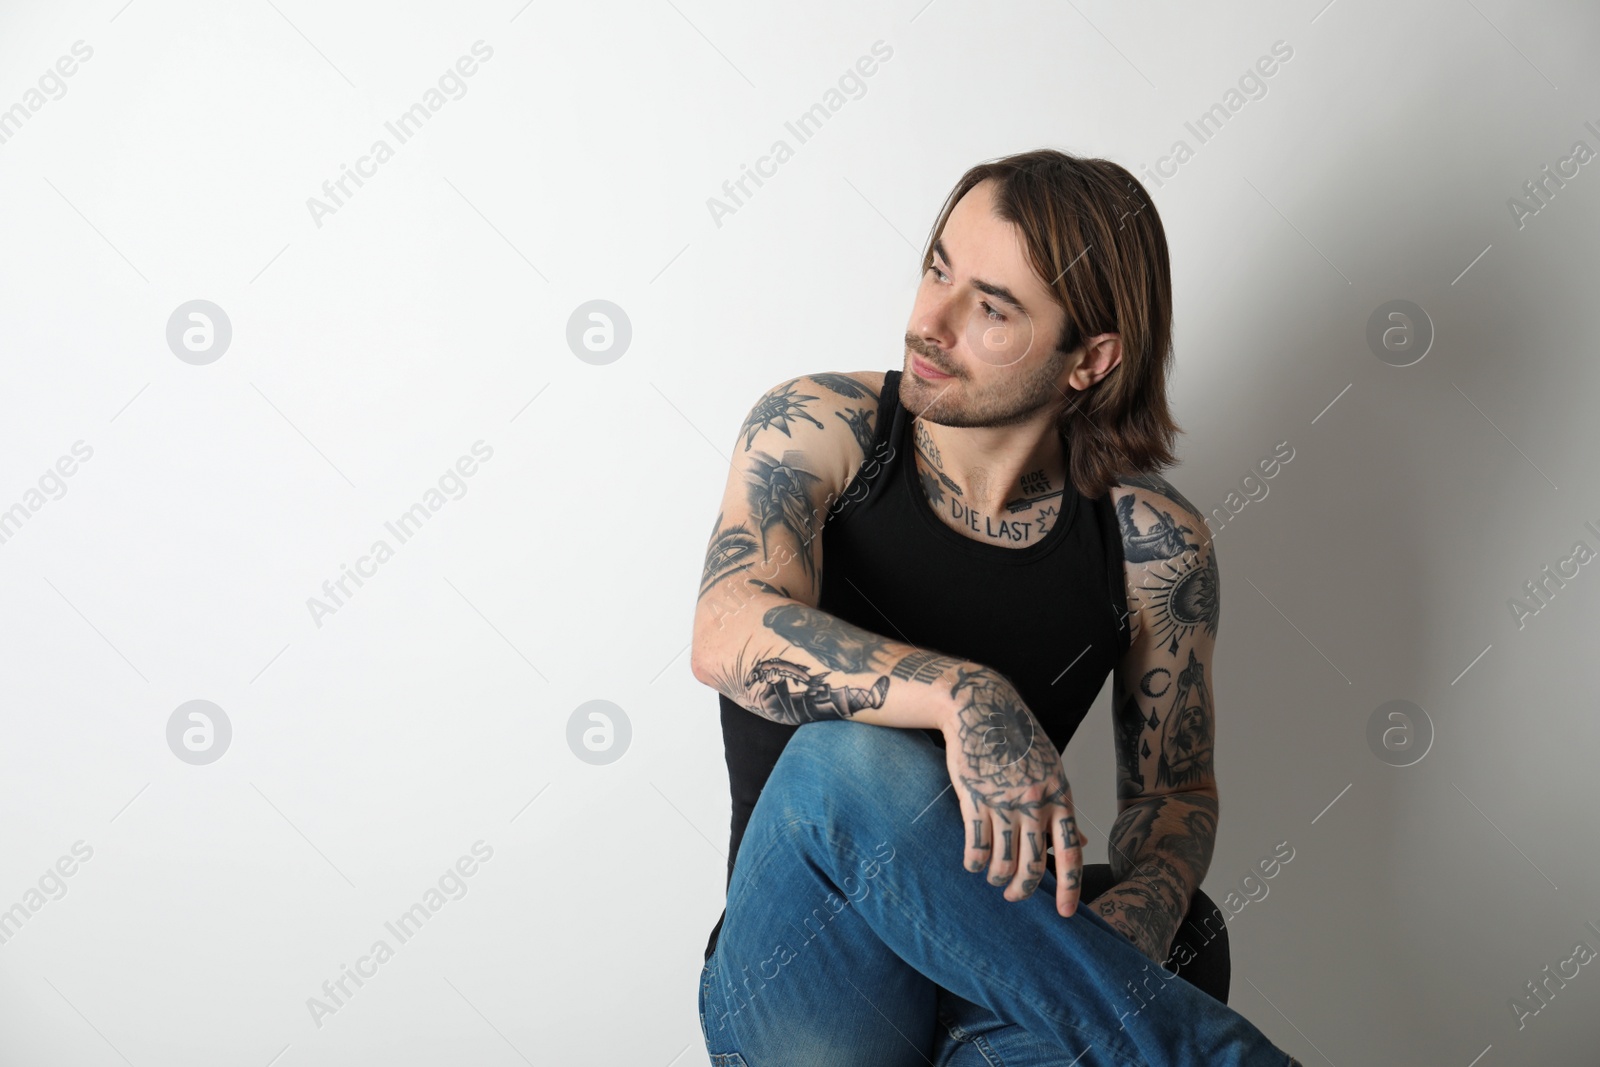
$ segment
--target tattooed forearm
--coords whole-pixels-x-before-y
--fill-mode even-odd
[[[749,669],[745,668],[750,641],[744,647],[730,662],[715,667],[709,682],[714,688],[741,706],[776,722],[794,725],[827,719],[847,719],[866,708],[882,707],[891,679],[880,674],[869,687],[830,682],[828,669],[817,670],[779,655],[762,655]]]
[[[871,688],[831,684],[827,681],[828,671],[812,671],[800,664],[778,658],[769,658],[756,663],[745,683],[756,701],[764,710],[767,717],[779,722],[796,724],[827,719],[847,719],[862,709],[882,707],[890,682],[888,677],[880,676]]]
[[[780,723],[797,724],[828,719],[848,719],[865,709],[883,707],[893,677],[929,686],[947,678],[966,661],[930,650],[895,643],[820,610],[796,602],[771,606],[763,616],[763,625],[788,645],[755,655],[753,665],[746,668],[749,640],[734,662],[717,668],[711,684],[743,707]]]
[[[1111,829],[1108,842],[1109,863],[1114,880],[1120,881],[1126,878],[1136,865],[1136,859],[1143,851],[1148,840],[1156,817],[1165,798],[1155,798],[1155,800],[1126,808],[1118,815]]]
[[[1164,958],[1188,908],[1190,897],[1180,873],[1164,858],[1157,856],[1148,860],[1126,880],[1114,886],[1090,903],[1099,914],[1131,940],[1146,957],[1158,962]]]
[[[1133,940],[1150,959],[1162,960],[1210,863],[1215,839],[1218,806],[1216,797],[1201,792],[1154,797],[1125,809],[1116,819],[1110,834],[1110,861],[1115,885],[1092,904],[1110,922]]]
[[[763,624],[779,636],[814,656],[823,666],[835,670],[855,673],[877,670],[876,660],[887,655],[888,639],[873,633],[826,612],[797,603],[772,606],[763,617]]]
[[[775,634],[816,659],[824,668],[847,673],[867,673],[881,670],[879,664],[892,658],[888,639],[819,609],[796,603],[773,606],[763,615],[763,624]],[[913,648],[887,666],[894,677],[930,684],[965,661],[926,649]]]
[[[1197,886],[1209,866],[1215,839],[1218,805],[1216,797],[1206,793],[1183,793],[1154,797],[1129,805],[1118,814],[1109,834],[1109,861],[1113,878],[1119,882],[1127,879],[1146,857],[1159,854],[1183,865]]]
[[[961,664],[962,660],[925,649],[916,649],[902,658],[893,666],[891,673],[896,677],[929,684],[935,683],[944,672]]]

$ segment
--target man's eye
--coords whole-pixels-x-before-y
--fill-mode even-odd
[[[928,269],[934,273],[940,280],[944,280],[945,276],[936,265],[930,265]]]
[[[994,309],[985,301],[981,301],[980,305],[992,321],[1001,322],[1006,321],[1005,316]]]

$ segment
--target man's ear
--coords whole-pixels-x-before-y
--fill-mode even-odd
[[[1103,333],[1086,338],[1084,345],[1084,354],[1069,375],[1069,384],[1080,391],[1088,389],[1114,370],[1121,363],[1122,353],[1120,334],[1115,333]]]

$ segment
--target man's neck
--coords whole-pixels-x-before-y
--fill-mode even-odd
[[[916,418],[912,436],[918,454],[948,488],[965,500],[967,506],[985,513],[1000,513],[1010,504],[1060,492],[1066,483],[1065,454],[1055,422],[1038,420],[1001,427],[950,427]]]

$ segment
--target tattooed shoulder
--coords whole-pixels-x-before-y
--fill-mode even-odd
[[[701,599],[730,576],[743,573],[736,590],[754,589],[787,597],[815,597],[820,589],[820,545],[816,544],[822,526],[862,465],[872,444],[884,372],[828,373],[795,376],[766,389],[751,406],[740,427],[723,504],[707,550],[701,578]]]
[[[867,399],[876,404],[879,398],[882,383],[885,375],[883,371],[870,371],[866,372],[853,372],[849,374],[830,372],[815,373],[808,376],[812,381],[849,399]]]
[[[832,395],[832,416],[848,427],[863,456],[871,449],[883,376],[882,372],[859,372],[850,374],[823,372],[807,376],[810,380]]]
[[[1175,652],[1181,641],[1199,628],[1215,636],[1220,614],[1220,580],[1213,543],[1202,515],[1172,484],[1158,474],[1121,476],[1111,490],[1122,541],[1130,621],[1136,641],[1145,627],[1152,627],[1160,640]]]
[[[1119,490],[1140,490],[1146,494],[1165,498],[1169,505],[1175,505],[1189,512],[1198,519],[1200,511],[1186,498],[1161,474],[1152,472],[1145,474],[1120,474],[1111,488],[1114,498]]]

